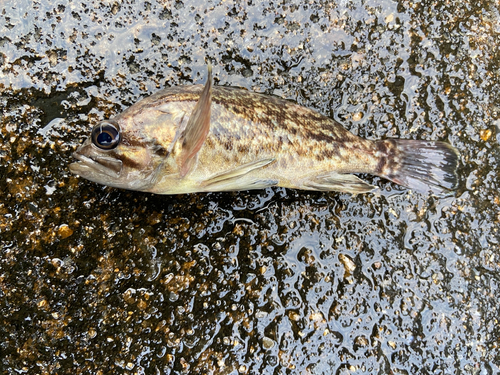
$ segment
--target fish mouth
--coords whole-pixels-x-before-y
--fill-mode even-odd
[[[112,178],[119,178],[121,174],[123,166],[123,161],[104,156],[88,157],[74,151],[73,157],[79,161],[70,164],[69,168],[71,172],[85,178],[92,179],[96,172],[101,173]]]

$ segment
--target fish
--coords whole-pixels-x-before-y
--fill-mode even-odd
[[[92,128],[90,136],[72,153],[76,161],[68,165],[71,172],[93,182],[117,188],[161,194],[180,194],[261,189],[275,186],[312,191],[331,191],[356,194],[373,192],[378,188],[358,176],[368,174],[381,177],[420,193],[437,195],[448,194],[458,188],[457,169],[460,156],[454,147],[443,141],[393,139],[369,140],[356,136],[333,119],[291,101],[239,88],[213,85],[212,69],[210,64],[205,85],[184,85],[167,88],[141,100],[114,117],[100,122]]]

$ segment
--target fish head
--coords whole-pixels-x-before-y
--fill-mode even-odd
[[[160,168],[162,174],[176,174],[176,166],[166,161],[174,143],[176,134],[183,121],[183,112],[163,109],[146,108],[142,107],[136,108],[131,108],[113,119],[105,120],[94,126],[89,137],[78,148],[72,155],[77,161],[68,165],[71,172],[91,181],[105,185],[124,189],[142,191],[149,191],[154,184]]]

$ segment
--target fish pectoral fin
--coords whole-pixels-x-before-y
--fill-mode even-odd
[[[326,191],[335,191],[356,194],[369,192],[375,189],[376,186],[371,185],[354,175],[350,174],[345,174],[333,172],[317,175],[308,180],[304,181],[303,184],[304,188],[311,190]]]
[[[277,185],[278,180],[272,179],[262,179],[252,175],[249,175],[250,172],[263,168],[276,160],[273,158],[268,158],[245,164],[220,174],[214,176],[203,182],[202,186],[205,191],[233,191],[244,190],[261,189]]]
[[[212,68],[210,63],[208,66],[208,78],[198,101],[193,111],[190,116],[185,129],[179,140],[181,143],[181,151],[178,157],[177,162],[181,176],[184,177],[191,171],[196,163],[197,158],[197,154],[205,141],[210,129],[211,104],[212,98]]]

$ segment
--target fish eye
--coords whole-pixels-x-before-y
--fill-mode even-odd
[[[115,148],[119,143],[121,139],[119,126],[116,122],[108,121],[104,121],[93,127],[91,135],[92,143],[97,147],[104,150],[110,150]]]

